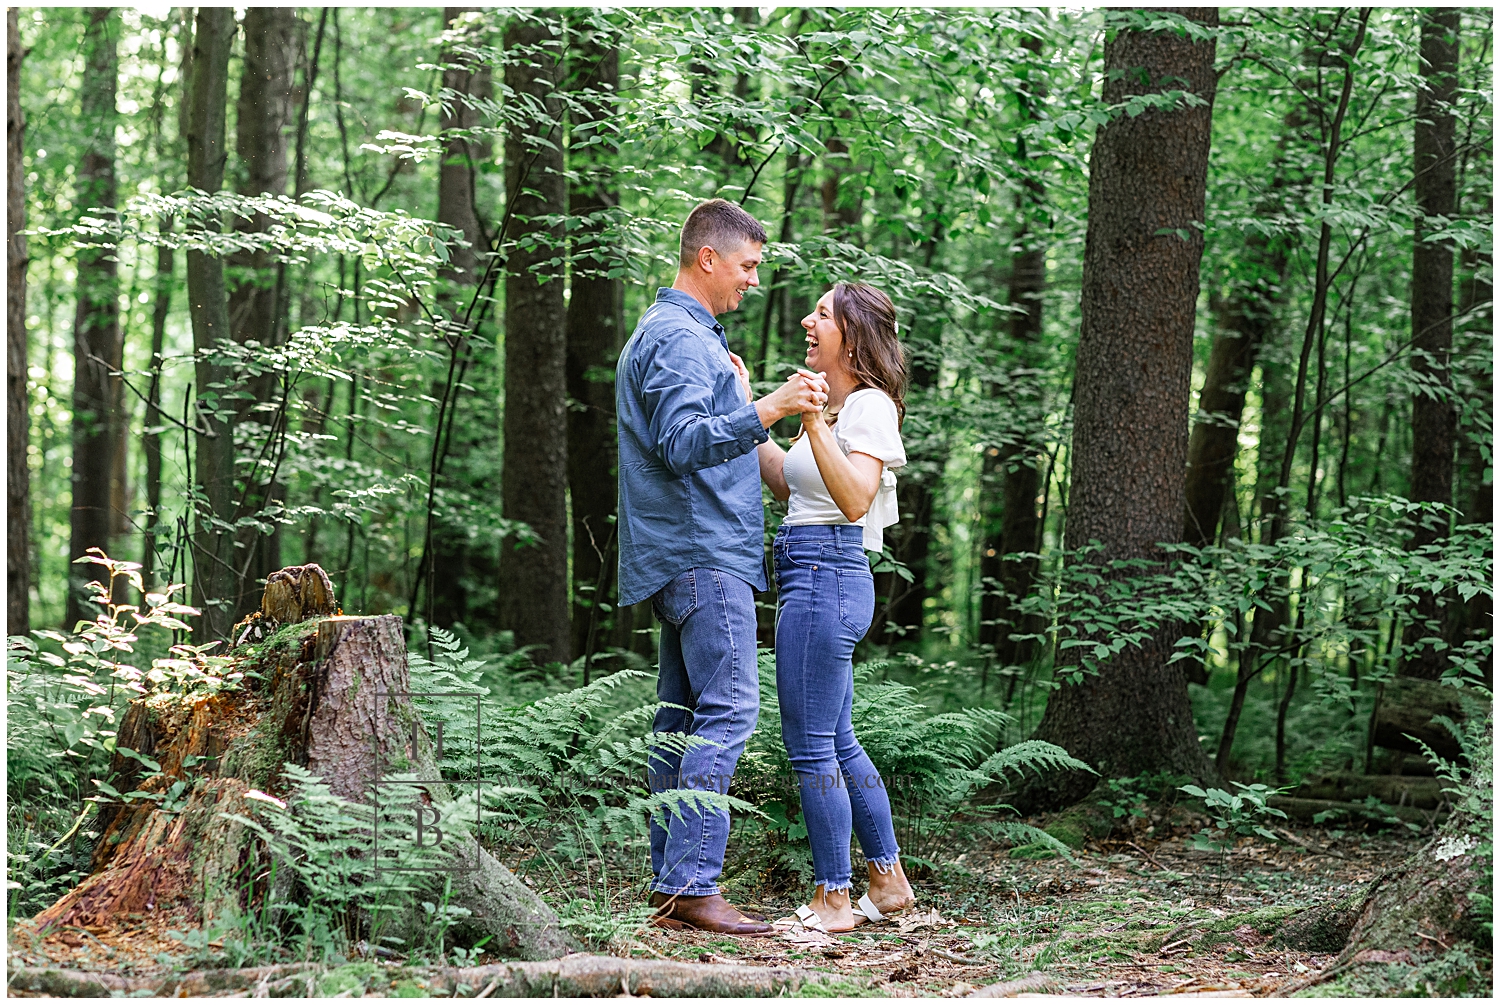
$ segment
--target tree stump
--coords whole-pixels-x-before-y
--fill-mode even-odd
[[[136,700],[122,720],[112,767],[118,792],[138,790],[161,798],[116,804],[100,816],[103,829],[86,880],[37,917],[38,924],[101,925],[126,915],[154,913],[205,923],[246,908],[255,898],[267,896],[262,877],[269,852],[253,831],[231,816],[252,816],[252,792],[285,793],[284,763],[294,763],[321,777],[335,795],[367,803],[381,764],[406,763],[428,780],[440,777],[429,741],[407,693],[411,691],[401,619],[393,615],[366,618],[330,615],[336,608],[326,574],[315,565],[283,569],[270,577],[261,610],[235,628],[248,641],[234,652],[245,686],[208,695],[150,694]],[[557,957],[579,947],[545,903],[470,837],[456,853],[476,867],[455,876],[450,902],[471,912],[457,934],[489,935],[489,950],[538,960]],[[422,785],[422,800],[441,804],[453,798],[445,784]],[[154,778],[124,747],[161,765]]]

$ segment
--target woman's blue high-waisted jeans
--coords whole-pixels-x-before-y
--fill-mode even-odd
[[[856,739],[852,727],[853,651],[870,627],[874,612],[874,581],[863,547],[863,528],[851,525],[782,526],[774,543],[778,600],[776,632],[776,675],[784,744],[799,781],[803,821],[809,832],[816,882],[831,892],[851,889],[850,835],[853,830],[867,860],[883,870],[893,867],[899,856],[885,783]]]

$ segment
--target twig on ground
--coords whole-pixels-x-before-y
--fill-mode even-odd
[[[1165,872],[1173,871],[1161,865],[1155,861],[1155,853],[1147,851],[1132,841],[1126,841],[1128,845],[1145,855],[1147,863]]]

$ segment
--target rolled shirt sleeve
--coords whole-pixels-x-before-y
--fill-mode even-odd
[[[660,340],[642,362],[641,395],[657,456],[672,473],[681,477],[747,453],[769,437],[752,402],[726,414],[714,414],[715,397],[722,398],[725,362],[713,359],[711,354],[723,348],[694,333],[688,337],[671,340],[671,352],[664,352]],[[737,381],[731,369],[729,378]]]

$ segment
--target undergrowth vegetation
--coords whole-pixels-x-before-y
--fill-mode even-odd
[[[739,768],[733,794],[648,791],[645,772],[653,747],[683,750],[704,740],[648,732],[656,709],[650,672],[626,669],[571,688],[568,667],[536,668],[525,651],[477,652],[476,640],[421,626],[409,655],[411,686],[430,737],[441,731],[442,771],[460,793],[443,826],[454,840],[472,831],[554,904],[565,924],[590,946],[629,946],[647,922],[648,819],[680,811],[681,800],[727,808],[734,820],[724,887],[731,896],[752,900],[800,893],[811,881],[811,856],[797,804],[797,784],[781,742],[772,653],[760,653],[761,715]],[[46,906],[85,875],[94,838],[91,815],[102,802],[151,799],[170,812],[174,793],[119,792],[109,771],[116,726],[129,700],[147,694],[191,695],[241,687],[255,664],[175,642],[196,612],[172,599],[176,589],[144,594],[133,564],[94,557],[109,575],[94,588],[101,613],[72,634],[42,631],[11,640],[8,664],[10,916],[27,916]],[[483,948],[451,938],[465,912],[448,903],[441,874],[389,870],[432,867],[444,853],[395,840],[379,862],[369,852],[376,827],[407,837],[411,808],[398,796],[376,808],[340,798],[303,769],[288,763],[274,793],[253,793],[255,811],[244,819],[266,847],[270,876],[201,928],[179,933],[193,960],[231,966],[299,958],[333,964],[365,956],[394,955],[418,961],[472,961]],[[914,877],[946,877],[976,840],[1007,841],[1021,858],[1074,855],[1054,834],[1019,819],[998,795],[1029,772],[1089,768],[1054,745],[1019,739],[1018,717],[1035,717],[1026,689],[975,691],[973,666],[929,662],[911,653],[874,659],[856,668],[854,727],[888,787],[904,856]],[[1243,839],[1277,841],[1273,787],[1255,782],[1203,789],[1178,778],[1105,779],[1095,799],[1126,830],[1150,805],[1194,798],[1208,823],[1195,841],[1222,859]],[[1464,742],[1463,764],[1431,756],[1469,822],[1469,842],[1488,856],[1487,760],[1478,754],[1483,714],[1449,726]],[[1343,618],[1337,604],[1310,596],[1301,624],[1328,677],[1380,632]],[[1185,572],[1136,578],[1133,610],[1156,606],[1185,620],[1236,591],[1229,574],[1191,601],[1170,599]],[[1434,559],[1379,550],[1365,575],[1371,593],[1401,579],[1399,570]],[[1322,703],[1347,721],[1350,701],[1382,668],[1373,666],[1363,685],[1321,686]],[[1455,652],[1451,677],[1476,676],[1473,651]],[[1359,550],[1324,537],[1320,546],[1332,558]],[[147,753],[119,749],[150,772],[161,771]],[[136,606],[119,601],[131,588],[142,597]],[[1338,574],[1332,561],[1321,566],[1324,581]],[[1203,633],[1223,640],[1223,625]],[[1453,564],[1455,579],[1474,578]],[[1252,591],[1241,613],[1258,605]]]

